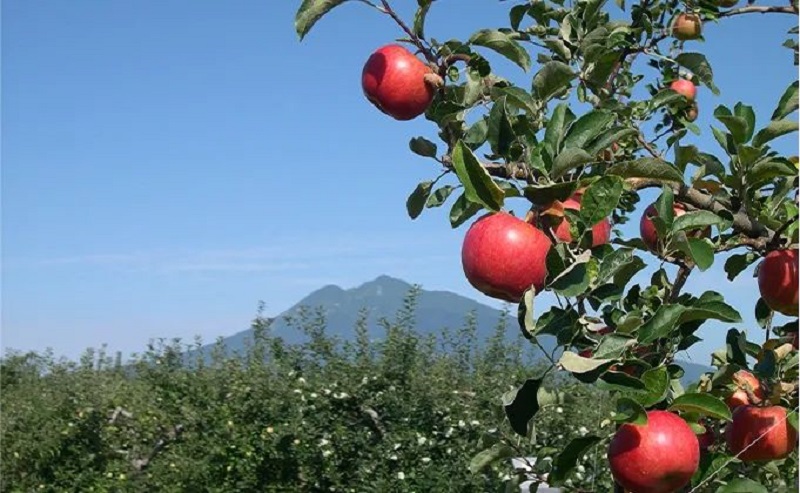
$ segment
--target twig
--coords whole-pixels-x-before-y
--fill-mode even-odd
[[[726,11],[719,14],[719,18],[752,13],[759,13],[763,14],[772,13],[776,13],[797,14],[799,11],[792,6],[749,6]]]
[[[416,35],[394,11],[389,4],[387,0],[381,0],[384,12],[390,16],[409,37],[429,62],[436,64],[438,59],[433,54],[430,49],[423,44],[421,39]]]
[[[685,264],[681,264],[676,275],[675,281],[673,282],[672,287],[670,293],[669,301],[674,303],[677,299],[690,274],[692,271],[692,267],[688,266]]]
[[[772,237],[767,246],[770,249],[774,249],[778,247],[781,242],[781,238],[780,237],[783,232],[794,223],[797,221],[799,216],[795,216],[781,225],[775,232]]]

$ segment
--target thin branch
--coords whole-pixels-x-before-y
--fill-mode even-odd
[[[781,234],[786,231],[786,229],[796,222],[800,216],[795,216],[784,223],[776,230],[768,245],[769,249],[773,249],[779,246],[781,242]]]
[[[726,11],[719,14],[719,18],[752,13],[761,13],[759,14],[776,13],[796,14],[799,12],[792,6],[748,6],[740,8]]]
[[[677,299],[690,274],[692,271],[692,267],[682,264],[679,268],[672,286],[670,293],[669,301],[674,303]]]
[[[422,41],[405,23],[390,6],[387,0],[381,0],[384,12],[390,16],[410,38],[429,62],[436,64],[437,60],[429,48],[424,45]]]
[[[167,444],[178,439],[183,431],[183,425],[179,424],[171,429],[166,435],[162,437],[156,442],[148,456],[142,459],[136,459],[131,462],[137,474],[141,473],[149,466],[152,461]]]

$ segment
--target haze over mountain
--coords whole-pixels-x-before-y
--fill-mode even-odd
[[[298,316],[304,308],[309,314],[320,308],[326,319],[326,333],[342,340],[353,339],[360,310],[368,310],[367,322],[369,338],[374,340],[381,339],[385,329],[379,324],[382,318],[392,319],[403,306],[404,300],[413,287],[409,282],[383,275],[356,287],[347,290],[335,285],[327,285],[311,293],[287,310],[275,317],[270,329],[271,333],[282,338],[287,342],[301,342],[304,334],[286,320]],[[519,335],[515,308],[507,313],[454,293],[446,291],[431,291],[420,289],[417,299],[415,314],[415,328],[422,335],[441,333],[445,329],[456,330],[464,325],[469,313],[474,313],[477,326],[477,337],[479,341],[485,340],[493,334],[499,321],[506,316],[508,339],[516,339]],[[227,352],[240,351],[252,335],[252,328],[237,333],[221,340]],[[682,380],[685,384],[697,380],[700,374],[709,370],[707,366],[681,361],[686,373]],[[542,344],[549,352],[554,346],[555,340],[548,336],[539,338]]]

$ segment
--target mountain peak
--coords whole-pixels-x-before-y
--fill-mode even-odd
[[[412,288],[411,284],[403,280],[386,275],[381,275],[371,281],[369,281],[351,290],[355,294],[362,296],[385,296],[387,295],[392,297],[403,296]]]

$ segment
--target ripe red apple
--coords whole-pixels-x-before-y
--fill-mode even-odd
[[[545,262],[547,254],[552,244],[547,235],[533,225],[505,212],[485,214],[471,225],[465,236],[462,247],[462,264],[466,277],[471,285],[488,296],[512,302],[519,302],[525,291],[533,285],[538,293],[543,289],[547,272]]]
[[[743,406],[736,409],[733,413],[731,422],[727,424],[725,436],[727,445],[731,453],[744,462],[767,461],[785,458],[795,449],[797,442],[797,433],[794,429],[786,420],[787,412],[786,408],[779,406],[758,407],[754,406]]]
[[[701,451],[705,451],[712,446],[715,442],[716,436],[712,428],[706,423],[704,423],[706,430],[703,434],[698,436],[698,443]]]
[[[699,465],[700,451],[698,439],[687,423],[677,415],[666,411],[654,410],[647,412],[648,423],[644,425],[636,425],[629,423],[621,425],[610,442],[607,455],[614,480],[626,489],[636,492],[661,493],[672,493],[688,484]]]
[[[741,406],[753,404],[748,395],[746,389],[750,389],[751,393],[760,400],[765,398],[764,390],[758,379],[750,372],[743,370],[739,370],[734,374],[732,379],[737,388],[725,401],[729,408],[733,410]]]
[[[410,120],[425,112],[436,93],[436,86],[426,80],[426,74],[433,74],[432,69],[403,46],[390,44],[380,48],[369,57],[362,70],[362,89],[367,99],[383,112],[398,120]]]
[[[702,24],[698,15],[691,13],[682,13],[677,16],[672,26],[672,33],[675,38],[684,41],[697,39],[700,37]]]
[[[682,95],[688,99],[688,100],[692,101],[696,98],[697,90],[696,86],[688,79],[677,79],[670,84],[670,89]]]
[[[761,296],[766,304],[772,309],[786,315],[797,316],[798,312],[798,252],[796,248],[770,251],[761,263],[758,275],[758,285]]]
[[[542,222],[545,227],[552,229],[555,237],[562,242],[569,243],[573,241],[570,231],[570,226],[569,222],[565,216],[556,216],[548,214],[542,214]],[[611,224],[609,219],[605,218],[597,223],[592,228],[592,247],[594,247],[608,243],[610,239],[611,231]],[[561,205],[563,209],[580,210],[581,204],[582,192],[576,192],[573,196],[562,202]]]

